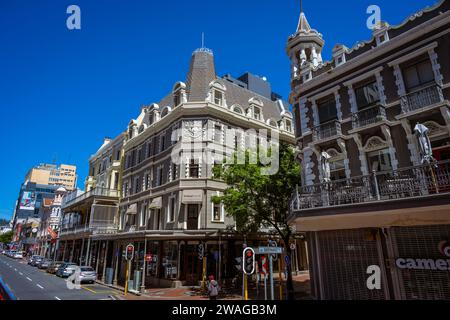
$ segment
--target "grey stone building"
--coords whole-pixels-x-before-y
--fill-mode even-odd
[[[288,38],[287,52],[291,60],[291,92],[299,158],[302,164],[302,186],[294,193],[290,218],[299,230],[307,232],[314,297],[321,299],[450,299],[449,255],[446,249],[450,235],[450,55],[450,14],[448,1],[441,2],[412,15],[396,27],[383,22],[373,29],[373,37],[368,41],[362,41],[350,49],[342,45],[333,47],[332,61],[323,61],[322,54],[324,44],[323,35],[311,28],[304,13],[301,13],[297,32]],[[435,163],[423,162],[424,154],[415,131],[418,122],[426,127]],[[370,290],[367,286],[367,270],[372,264],[381,268],[381,290]]]

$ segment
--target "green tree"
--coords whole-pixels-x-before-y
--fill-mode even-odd
[[[13,233],[14,232],[10,231],[3,234],[0,234],[0,243],[4,243],[4,244],[8,243],[12,241]]]
[[[249,159],[255,156],[256,152],[246,150],[245,155],[245,164],[239,164],[236,160],[238,155],[234,154],[234,163],[215,166],[213,170],[214,176],[221,179],[229,185],[222,195],[213,197],[214,203],[223,203],[228,216],[233,217],[236,222],[236,231],[240,233],[249,233],[256,232],[263,227],[269,227],[282,239],[287,254],[292,262],[292,254],[289,242],[294,233],[287,221],[291,196],[300,179],[300,165],[295,159],[294,149],[290,146],[282,143],[279,146],[279,169],[275,174],[265,175],[261,169],[268,168],[260,163],[256,164],[249,163]],[[287,265],[287,282],[288,300],[294,300],[294,293],[291,264]],[[268,155],[272,154],[269,149]]]

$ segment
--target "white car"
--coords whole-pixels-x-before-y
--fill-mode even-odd
[[[23,259],[23,253],[24,252],[18,251],[14,253],[12,257],[15,259]]]

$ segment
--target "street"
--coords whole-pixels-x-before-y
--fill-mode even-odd
[[[15,260],[0,254],[0,275],[18,300],[110,300],[109,295],[116,293],[113,289],[96,284],[85,285],[81,285],[81,289],[68,289],[65,279],[60,278],[28,265],[25,260]]]

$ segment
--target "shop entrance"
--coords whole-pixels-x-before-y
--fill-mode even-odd
[[[188,285],[198,285],[198,281],[200,281],[201,277],[201,261],[198,256],[195,245],[185,245],[185,256],[184,261],[185,271],[184,278]]]

